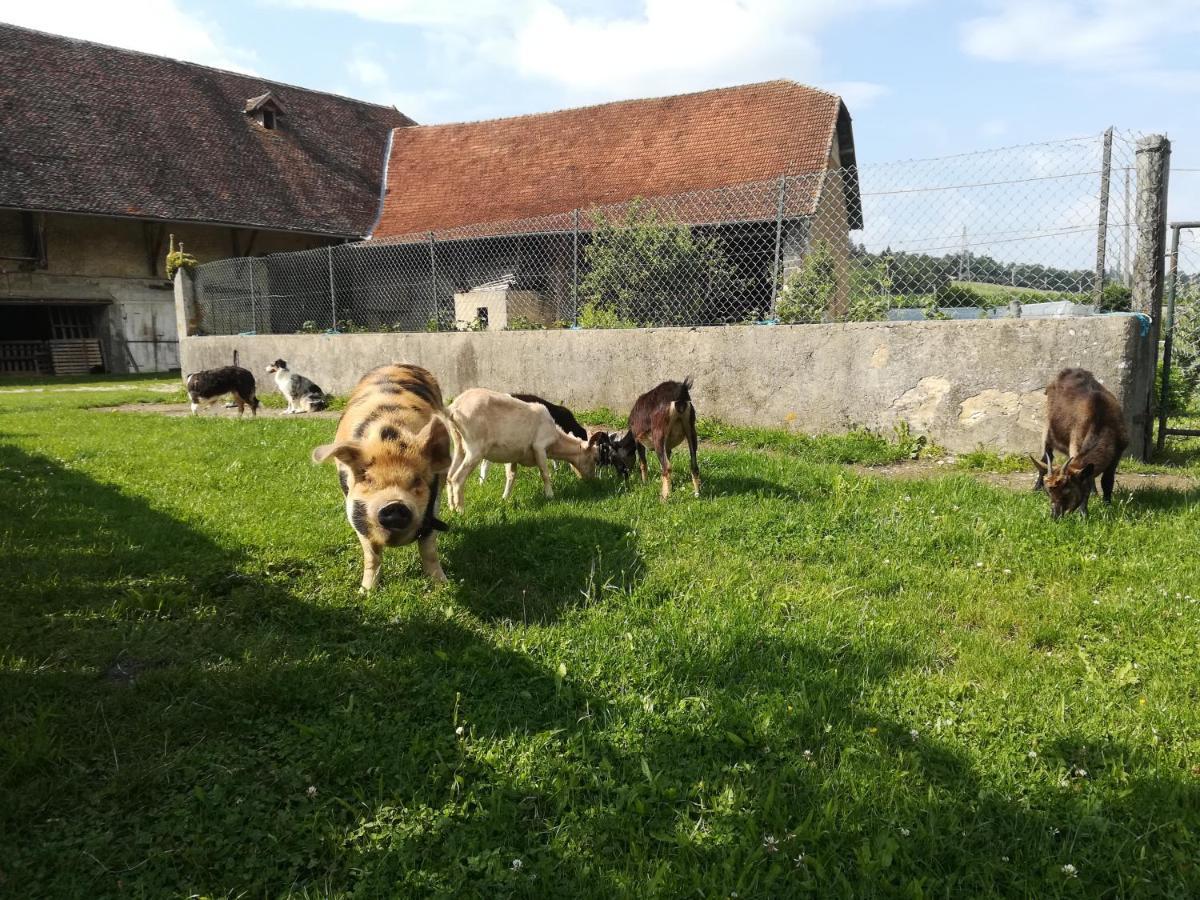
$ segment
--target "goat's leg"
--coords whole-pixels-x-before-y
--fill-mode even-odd
[[[505,484],[502,496],[502,500],[508,500],[511,495],[515,483],[515,479],[517,471],[517,465],[514,463],[508,463],[505,467]]]
[[[1103,493],[1103,501],[1107,504],[1111,504],[1118,462],[1114,461],[1112,465],[1101,475],[1101,486]]]
[[[368,539],[361,535],[359,537],[363,552],[364,564],[361,586],[361,592],[368,592],[374,589],[379,576],[382,552],[382,548],[376,546]]]
[[[449,480],[451,508],[460,512],[464,509],[463,491],[466,483],[475,467],[480,462],[480,457],[476,456],[468,449],[460,462],[458,470]]]
[[[479,480],[481,484],[485,482],[489,466],[489,461],[485,459],[482,462],[479,469]]]
[[[548,499],[552,499],[554,495],[553,492],[547,458],[544,448],[534,448],[534,452],[535,462],[542,476],[544,488],[544,496]]]
[[[1049,466],[1053,465],[1054,452],[1051,445],[1049,427],[1048,425],[1044,430],[1043,437],[1043,448],[1042,461]],[[1045,474],[1039,469],[1035,483],[1032,490],[1036,492],[1044,490],[1044,482]]]
[[[671,451],[666,447],[665,440],[661,438],[655,438],[655,449],[660,465],[661,487],[660,496],[662,500],[668,499],[671,491]]]
[[[695,424],[695,413],[693,408],[690,415],[686,434],[687,438],[689,453],[690,470],[694,492],[694,496],[699,497],[701,481],[697,458],[698,440]]]
[[[636,445],[636,449],[640,474],[642,483],[646,483],[648,477],[647,458],[646,448],[640,441]]]
[[[1081,504],[1079,508],[1083,518],[1087,519],[1089,515],[1088,510],[1088,504],[1090,497],[1095,491],[1095,484],[1093,479],[1088,479],[1084,492],[1084,496]]]

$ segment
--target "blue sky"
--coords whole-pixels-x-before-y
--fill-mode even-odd
[[[109,0],[94,2],[0,0],[0,20],[213,65],[396,106],[424,124],[540,111],[627,97],[657,95],[783,77],[842,93],[854,119],[859,162],[866,165],[1099,133],[1107,126],[1168,133],[1174,143],[1173,213],[1200,219],[1200,171],[1200,140],[1200,0],[623,0],[606,4],[557,0]]]

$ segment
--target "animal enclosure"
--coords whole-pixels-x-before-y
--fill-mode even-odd
[[[195,273],[200,334],[594,328],[1059,315],[1130,309],[1137,236],[1137,135],[1109,130],[1103,135],[936,159],[788,174],[764,181],[573,210],[533,220],[494,222],[309,251],[208,262]]]

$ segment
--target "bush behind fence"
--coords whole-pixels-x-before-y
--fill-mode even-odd
[[[1105,135],[929,160],[780,176],[770,180],[576,210],[534,219],[484,224],[255,258],[235,258],[204,264],[195,269],[201,332],[210,334],[713,325],[759,322],[798,323],[895,318],[952,318],[1018,314],[1018,306],[1067,302],[1101,310],[1129,309],[1134,230],[1136,134]]]

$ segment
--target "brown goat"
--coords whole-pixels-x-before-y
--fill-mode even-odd
[[[627,473],[636,450],[642,482],[647,481],[646,443],[653,446],[660,462],[661,480],[661,497],[665,500],[670,494],[671,465],[670,456],[674,447],[686,440],[689,448],[691,474],[695,496],[699,497],[700,479],[697,458],[696,412],[690,398],[691,379],[687,378],[682,382],[670,381],[664,382],[637,398],[628,419],[629,430],[624,437],[611,443],[609,460],[620,472]]]
[[[1052,514],[1055,519],[1075,509],[1087,517],[1089,497],[1095,492],[1095,477],[1100,476],[1104,503],[1110,503],[1118,464],[1128,444],[1128,437],[1122,408],[1116,397],[1089,372],[1080,368],[1069,368],[1061,371],[1046,389],[1047,401],[1047,421],[1043,442],[1043,461],[1031,458],[1039,473],[1033,490],[1046,490],[1050,498]],[[1054,452],[1067,454],[1067,461],[1060,467],[1054,467]]]

